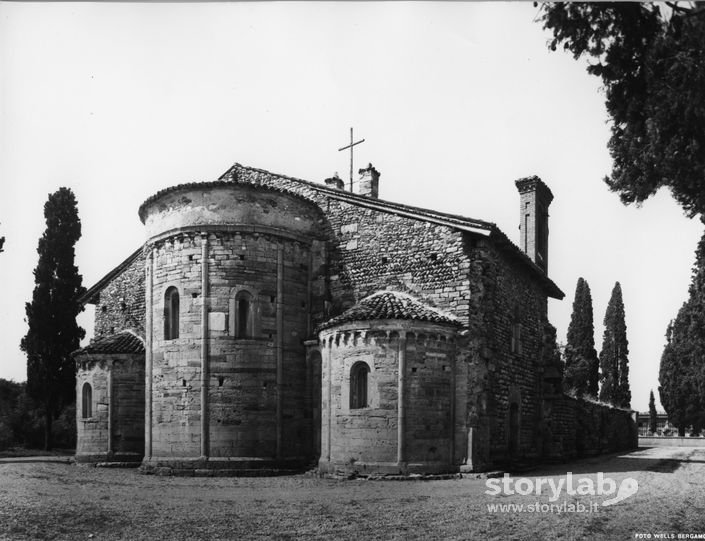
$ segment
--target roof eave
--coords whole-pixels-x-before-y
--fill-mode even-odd
[[[531,258],[518,247],[511,242],[511,241],[499,228],[495,227],[491,236],[498,248],[505,250],[510,256],[516,258],[519,262],[528,267],[534,278],[536,278],[549,297],[559,300],[564,298],[565,294],[546,274]]]
[[[77,298],[79,303],[84,306],[87,304],[97,304],[99,293],[106,287],[108,283],[130,265],[143,251],[143,246],[141,246],[131,254],[122,262],[110,271],[102,278],[90,288]]]

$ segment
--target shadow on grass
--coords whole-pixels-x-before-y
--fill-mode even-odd
[[[615,453],[580,459],[559,464],[542,465],[523,473],[532,476],[541,476],[564,475],[568,472],[575,474],[595,474],[599,472],[608,473],[646,472],[673,473],[686,463],[700,463],[705,464],[705,449],[696,449],[670,448],[664,452],[664,447],[641,447],[634,451],[626,453]],[[662,454],[667,456],[658,456]]]

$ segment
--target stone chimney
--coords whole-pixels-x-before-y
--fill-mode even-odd
[[[519,179],[515,183],[520,195],[520,232],[521,236],[519,246],[546,274],[548,267],[548,239],[549,235],[548,218],[548,208],[553,199],[553,194],[546,184],[537,176]]]
[[[344,181],[339,177],[337,171],[333,177],[326,178],[324,182],[327,186],[331,188],[342,190],[344,189]]]
[[[359,173],[360,177],[357,186],[357,194],[370,197],[378,198],[379,179],[380,173],[369,163],[367,168],[359,169]]]

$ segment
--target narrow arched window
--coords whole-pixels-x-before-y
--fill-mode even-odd
[[[252,295],[246,291],[239,291],[235,298],[236,338],[253,338],[253,316]]]
[[[165,291],[164,308],[164,339],[167,340],[175,339],[179,337],[179,296],[178,289],[172,285]]]
[[[368,407],[368,376],[370,369],[366,362],[357,362],[352,366],[350,374],[350,409],[358,409]]]
[[[521,323],[516,322],[511,325],[511,352],[513,353],[522,354],[522,345],[521,332],[522,328]]]
[[[92,388],[90,384],[86,382],[83,386],[82,391],[82,418],[87,419],[92,417]]]

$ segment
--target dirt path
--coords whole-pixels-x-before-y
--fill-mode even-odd
[[[548,467],[506,480],[510,489],[532,494],[488,494],[487,480],[467,478],[447,481],[332,481],[299,476],[264,478],[183,478],[144,476],[133,470],[99,469],[54,463],[0,463],[0,539],[139,539],[162,540],[199,539],[640,539],[655,539],[655,535],[702,534],[705,540],[705,448],[651,448],[624,455],[615,455]],[[612,494],[587,494],[590,483],[596,491],[601,471],[608,490],[610,478],[616,485]],[[610,506],[600,505],[621,492],[629,494],[632,478],[638,483],[637,492]],[[568,494],[568,470],[576,494]],[[491,482],[503,488],[503,478]],[[582,505],[585,512],[569,512]],[[552,491],[550,483],[561,491]]]

